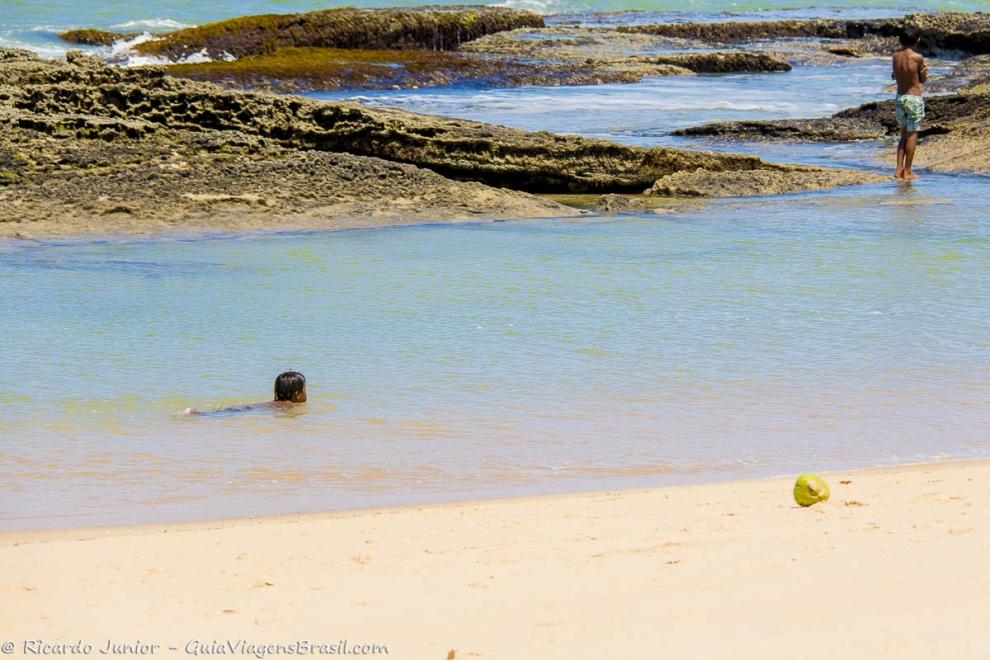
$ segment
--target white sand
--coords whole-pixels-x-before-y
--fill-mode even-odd
[[[274,643],[298,640],[388,644],[390,658],[460,658],[990,658],[990,578],[985,563],[990,557],[990,461],[827,475],[833,494],[831,502],[804,510],[792,504],[790,479],[500,501],[222,523],[0,535],[0,641],[15,641],[19,656],[23,638],[91,642],[94,656],[107,639],[162,643],[158,656],[183,657],[189,640]]]

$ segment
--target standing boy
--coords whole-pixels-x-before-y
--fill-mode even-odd
[[[922,96],[922,84],[927,81],[928,68],[921,54],[915,51],[920,39],[918,31],[911,27],[906,27],[899,36],[901,47],[893,55],[893,67],[892,78],[897,82],[897,94],[895,102],[897,120],[900,127],[900,140],[897,152],[896,178],[904,180],[919,178],[912,170],[912,165],[922,121],[925,115],[925,108]]]

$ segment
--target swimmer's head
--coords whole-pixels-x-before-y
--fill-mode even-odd
[[[298,403],[306,402],[307,398],[305,377],[301,373],[293,371],[288,371],[278,375],[274,384],[274,399],[277,403],[280,401]]]
[[[920,33],[918,29],[909,25],[903,28],[899,33],[899,40],[901,45],[905,47],[914,47],[918,45],[920,40]]]

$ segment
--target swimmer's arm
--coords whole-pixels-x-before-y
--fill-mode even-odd
[[[275,402],[269,401],[263,402],[203,411],[193,408],[188,408],[180,412],[178,416],[197,416],[220,415],[273,407]]]
[[[919,55],[919,82],[923,84],[926,83],[928,75],[928,67],[924,60],[923,56]]]

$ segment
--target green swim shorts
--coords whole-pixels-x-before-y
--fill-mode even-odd
[[[921,130],[922,121],[925,116],[925,107],[924,100],[921,96],[913,95],[904,95],[898,94],[895,99],[896,115],[898,124],[909,132],[917,132]]]

